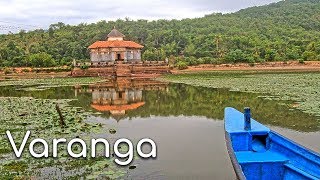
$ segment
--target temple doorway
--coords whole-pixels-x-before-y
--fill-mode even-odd
[[[119,52],[117,55],[117,60],[121,60],[121,54]]]

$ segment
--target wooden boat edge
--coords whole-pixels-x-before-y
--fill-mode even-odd
[[[232,146],[230,137],[229,133],[225,130],[225,138],[227,149],[227,153],[228,151],[229,157],[230,159],[234,170],[237,178],[239,180],[246,180],[246,177],[245,177],[240,165],[237,160],[233,149]]]

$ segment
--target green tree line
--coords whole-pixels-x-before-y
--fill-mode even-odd
[[[248,62],[248,63],[269,61],[306,60],[320,60],[320,2],[316,0],[287,0],[263,6],[249,8],[233,13],[224,14],[214,13],[201,18],[177,20],[156,20],[156,21],[121,19],[114,21],[102,21],[90,24],[83,23],[75,26],[68,25],[61,22],[52,25],[46,30],[40,29],[27,32],[23,30],[16,34],[0,35],[0,66],[25,66],[44,67],[70,64],[75,59],[81,61],[89,60],[88,46],[98,40],[104,40],[106,36],[114,26],[125,35],[127,40],[132,40],[144,45],[143,60],[163,60],[167,57],[177,63],[192,65],[203,63],[225,63]]]

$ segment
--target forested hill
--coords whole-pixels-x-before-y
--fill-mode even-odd
[[[143,58],[147,60],[163,59],[169,57],[178,61],[183,61],[189,64],[206,63],[237,62],[250,62],[300,60],[320,60],[320,0],[287,0],[281,2],[259,7],[248,8],[231,14],[212,14],[201,18],[178,20],[161,20],[149,22],[145,20],[133,21],[129,19],[106,22],[102,21],[92,24],[80,24],[76,26],[66,25],[62,23],[52,24],[48,30],[37,30],[29,32],[22,31],[18,34],[0,35],[0,66],[47,66],[67,64],[74,60],[89,60],[89,54],[86,48],[93,42],[104,39],[106,35],[114,26],[126,35],[126,39],[137,41],[145,46]],[[182,53],[185,58],[181,58]]]

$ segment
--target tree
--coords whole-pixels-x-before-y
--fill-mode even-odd
[[[51,55],[50,55],[46,53],[42,52],[43,53],[32,54],[28,56],[28,62],[29,62],[31,66],[36,67],[51,67],[56,65],[55,61],[54,60]]]
[[[237,62],[244,62],[245,60],[245,55],[242,50],[238,49],[231,51],[228,53],[227,54],[225,58],[228,62],[236,63]]]
[[[145,50],[143,54],[142,59],[148,61],[157,60],[157,56],[156,55],[153,51],[149,50]]]
[[[49,37],[52,38],[54,37],[54,31],[53,27],[50,27],[48,30]]]
[[[274,49],[267,49],[265,53],[265,60],[268,61],[274,61],[277,53]]]
[[[316,60],[317,58],[317,54],[315,52],[311,51],[305,51],[302,56],[303,60]]]
[[[289,60],[296,60],[300,58],[301,56],[301,49],[300,51],[299,47],[293,47],[293,48],[288,50],[286,55],[287,55],[286,59]]]
[[[140,20],[135,21],[128,19],[113,21],[101,21],[89,24],[80,24],[75,26],[67,25],[61,22],[50,25],[47,31],[37,30],[14,34],[0,35],[0,49],[6,49],[1,52],[2,64],[13,66],[21,66],[28,62],[29,56],[43,52],[51,56],[58,65],[67,64],[73,59],[85,61],[89,59],[88,46],[97,40],[104,40],[109,31],[115,26],[126,36],[126,40],[132,40],[144,45],[144,53],[143,58],[149,60],[162,60],[166,57],[172,57],[176,58],[182,55],[187,58],[191,58],[190,62],[194,62],[194,57],[198,63],[248,62],[257,61],[278,61],[304,59],[320,60],[320,37],[319,33],[320,25],[316,15],[320,13],[320,3],[315,0],[293,0],[289,1],[282,1],[270,5],[245,9],[234,13],[226,14],[211,14],[201,18],[177,20],[158,20],[154,21]]]
[[[195,46],[194,44],[189,44],[189,46],[188,44],[184,50],[184,55],[189,56],[194,56],[195,54],[195,49],[196,51]]]

